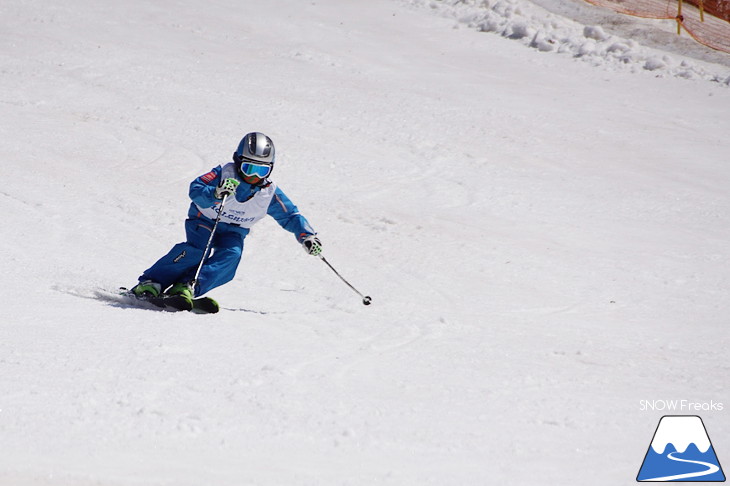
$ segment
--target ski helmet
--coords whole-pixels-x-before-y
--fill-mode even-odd
[[[244,136],[233,156],[237,171],[242,177],[257,176],[263,179],[269,176],[273,169],[275,158],[275,149],[272,140],[264,134],[259,132],[251,132]]]

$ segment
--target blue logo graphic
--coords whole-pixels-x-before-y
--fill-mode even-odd
[[[637,481],[662,482],[666,481],[719,482],[724,482],[726,479],[701,418],[697,416],[664,416],[660,420],[637,477]]]

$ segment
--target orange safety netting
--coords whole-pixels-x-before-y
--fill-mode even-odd
[[[730,0],[689,0],[698,5],[696,6],[681,0],[586,0],[587,2],[612,9],[618,12],[645,18],[662,19],[671,19],[677,21],[679,34],[681,25],[692,38],[704,45],[730,54]]]
[[[690,3],[720,19],[730,22],[730,1],[726,0],[686,0]]]

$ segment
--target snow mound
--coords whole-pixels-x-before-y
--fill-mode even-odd
[[[601,25],[585,25],[549,11],[527,0],[408,0],[413,5],[430,8],[443,16],[455,19],[458,23],[480,31],[494,33],[519,42],[543,52],[552,52],[569,55],[595,66],[611,70],[627,70],[631,72],[649,72],[659,77],[665,76],[709,81],[730,87],[730,68],[685,57],[643,45],[632,39],[628,39],[607,33]]]

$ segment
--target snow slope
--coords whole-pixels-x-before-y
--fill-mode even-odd
[[[7,0],[0,5],[0,204],[4,220],[0,251],[5,270],[1,279],[5,317],[0,325],[0,485],[299,485],[632,484],[661,412],[640,411],[639,400],[676,398],[727,403],[730,228],[727,66],[666,52],[673,65],[701,66],[689,79],[603,61],[589,64],[568,53],[542,52],[503,36],[459,28],[438,8],[415,1],[219,1],[202,4],[188,0],[110,4],[82,0],[60,3]],[[263,221],[251,233],[236,281],[210,293],[226,308],[214,317],[120,308],[95,297],[97,290],[133,284],[140,272],[182,238],[189,181],[230,157],[241,136],[252,129],[272,136],[279,152],[275,178],[319,231],[328,260],[373,300],[368,308],[321,262],[306,255],[273,221]],[[701,412],[721,462],[730,449],[728,411]]]

